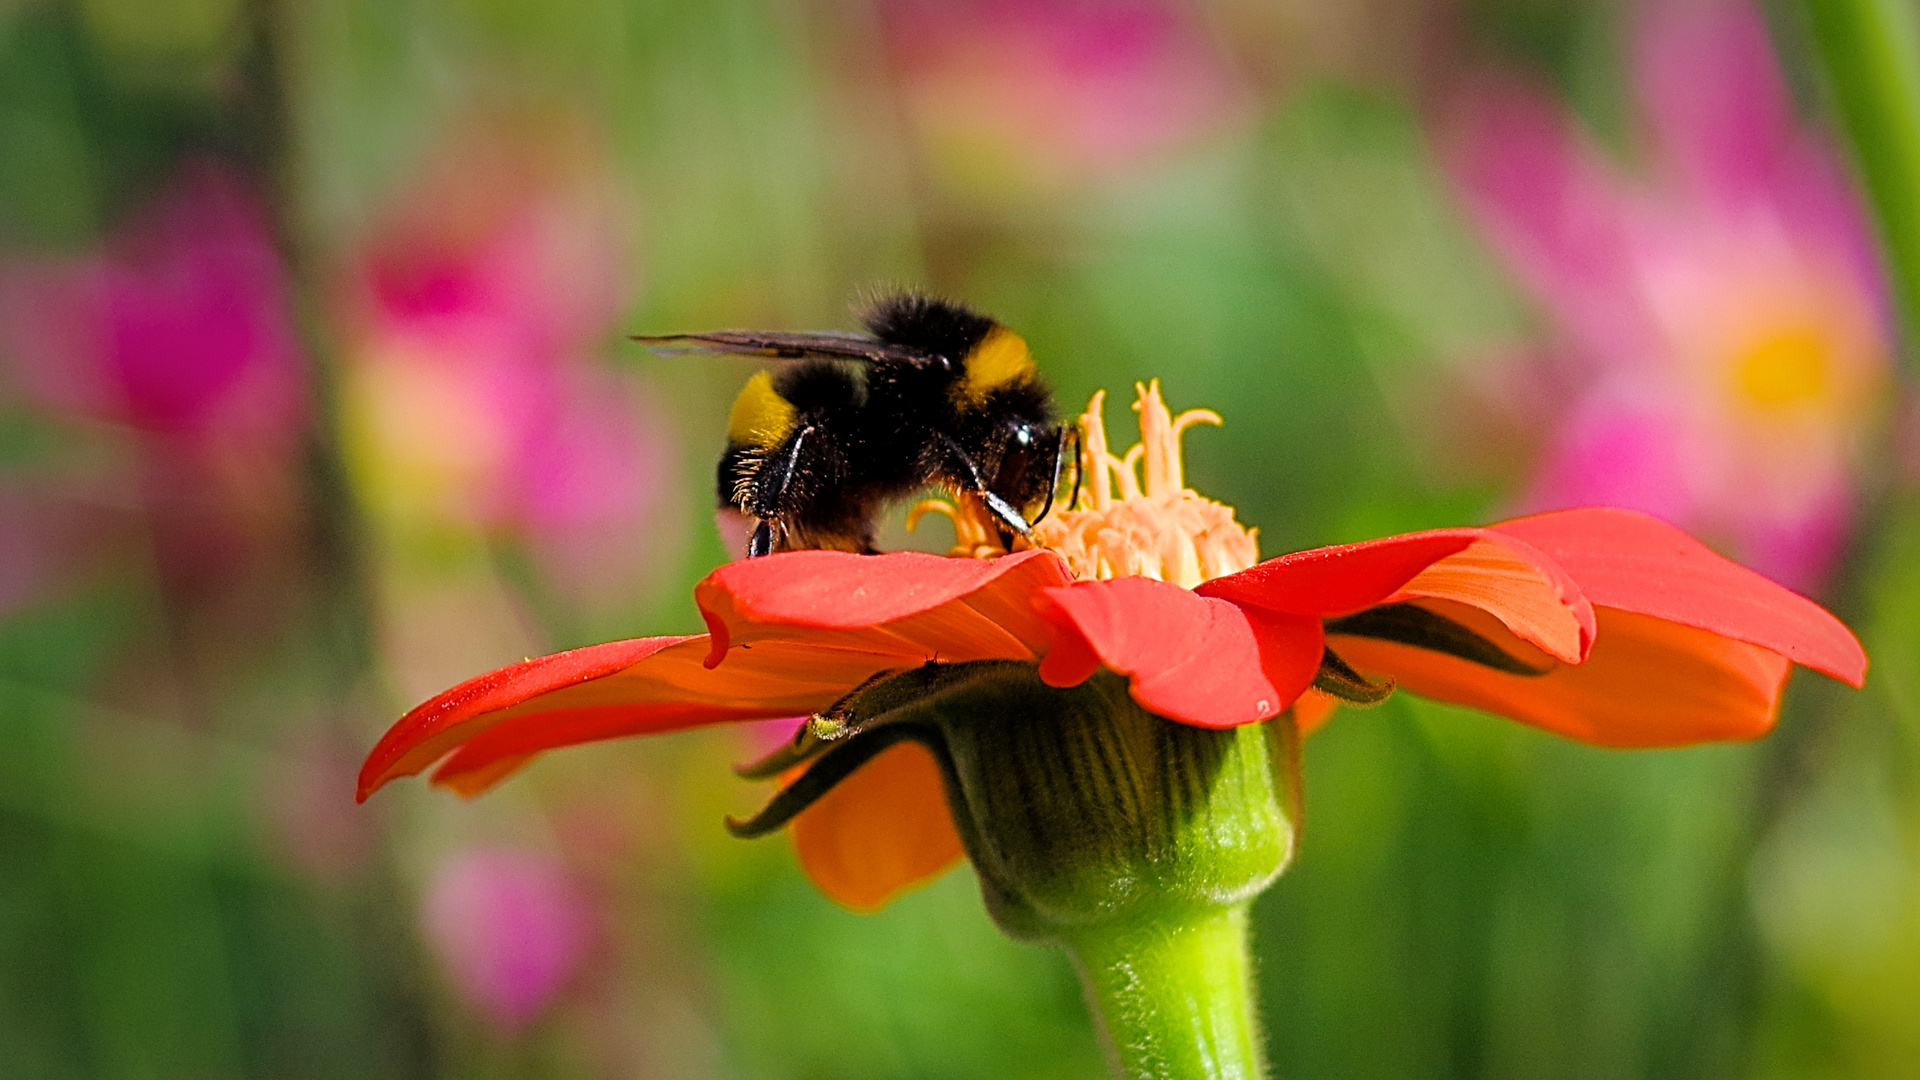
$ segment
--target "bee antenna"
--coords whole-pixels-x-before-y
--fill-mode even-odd
[[[1069,509],[1078,505],[1078,498],[1085,475],[1085,470],[1082,465],[1084,450],[1082,439],[1082,429],[1076,424],[1068,427],[1074,446],[1071,459],[1073,463],[1074,486],[1067,504]]]
[[[1034,522],[1035,526],[1046,518],[1054,504],[1067,458],[1066,447],[1070,437],[1073,444],[1072,458],[1076,463],[1073,486],[1069,498],[1065,503],[1065,508],[1071,510],[1077,503],[1081,480],[1081,470],[1077,467],[1081,449],[1079,431],[1077,425],[1060,425],[1056,430],[1055,441],[1056,445],[1053,478],[1048,490],[1047,500]]]
[[[1055,445],[1053,474],[1047,492],[1046,500],[1038,514],[1034,518],[1032,524],[1036,526],[1046,518],[1053,506],[1060,478],[1060,472],[1064,448],[1065,428],[1057,428],[1055,432]]]

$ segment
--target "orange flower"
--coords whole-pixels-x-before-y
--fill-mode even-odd
[[[1120,460],[1106,455],[1098,398],[1082,424],[1091,482],[1085,499],[1037,532],[1045,547],[986,558],[800,551],[723,565],[695,589],[709,634],[615,642],[528,661],[470,680],[410,712],[376,745],[361,774],[360,796],[438,762],[433,782],[473,795],[552,747],[727,721],[821,713],[880,676],[938,663],[1001,659],[1033,664],[1049,686],[1076,686],[1103,668],[1124,675],[1138,704],[1169,721],[1218,728],[1269,720],[1294,707],[1304,721],[1324,719],[1329,699],[1378,700],[1396,683],[1428,697],[1471,705],[1598,746],[1648,747],[1760,736],[1772,725],[1788,672],[1795,662],[1860,686],[1867,661],[1852,633],[1819,606],[1713,553],[1675,528],[1629,510],[1575,509],[1478,528],[1436,530],[1296,553],[1253,564],[1253,538],[1226,511],[1180,486],[1178,431],[1154,387],[1140,389],[1144,445]],[[809,805],[793,822],[801,862],[826,893],[855,908],[873,908],[961,856],[935,760],[916,743],[897,742]],[[1131,482],[1134,460],[1145,459],[1147,483]],[[1118,500],[1107,480],[1125,471]]]

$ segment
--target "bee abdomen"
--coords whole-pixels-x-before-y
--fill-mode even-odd
[[[785,441],[793,429],[797,412],[794,405],[777,391],[770,373],[760,372],[751,377],[736,397],[730,413],[727,432],[730,452],[734,446],[766,448],[776,446]]]

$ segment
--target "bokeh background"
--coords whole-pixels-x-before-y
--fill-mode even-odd
[[[562,752],[473,803],[406,782],[354,806],[357,760],[406,705],[501,662],[603,639],[698,629],[689,586],[728,555],[711,522],[711,470],[743,361],[648,355],[627,334],[722,327],[841,328],[860,288],[913,283],[971,301],[1027,334],[1064,406],[1159,375],[1175,407],[1213,406],[1227,423],[1189,436],[1189,480],[1258,527],[1265,553],[1594,501],[1655,511],[1845,614],[1876,664],[1862,694],[1803,674],[1768,740],[1666,753],[1608,753],[1408,698],[1341,716],[1307,744],[1308,821],[1301,861],[1255,908],[1265,1024],[1280,1077],[1905,1078],[1920,1071],[1920,442],[1889,280],[1794,8],[1717,0],[260,0],[6,0],[0,22],[0,1076],[28,1078],[1098,1078],[1104,1071],[1065,959],[997,936],[963,868],[872,917],[840,911],[805,884],[783,839],[731,841],[718,824],[764,794],[727,771],[777,735],[755,727]]]

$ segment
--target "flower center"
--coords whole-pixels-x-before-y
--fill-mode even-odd
[[[1136,387],[1141,440],[1118,458],[1109,452],[1103,414],[1105,391],[1096,392],[1080,419],[1079,495],[1073,506],[1057,509],[1033,528],[1032,546],[1051,549],[1065,559],[1076,577],[1084,580],[1134,576],[1152,577],[1191,588],[1204,581],[1246,569],[1258,562],[1257,531],[1238,524],[1231,508],[1185,488],[1180,437],[1185,428],[1197,423],[1221,424],[1221,418],[1211,410],[1193,409],[1173,417],[1161,396],[1158,380]],[[910,530],[930,511],[951,518],[957,542],[948,554],[955,557],[990,558],[1007,554],[994,521],[978,498],[962,492],[951,500],[928,498],[910,509],[906,522]]]
[[[1751,404],[1768,411],[1778,411],[1813,402],[1825,394],[1830,382],[1830,343],[1825,335],[1810,326],[1785,327],[1761,337],[1735,363],[1733,373],[1737,389]]]
[[[1047,517],[1034,529],[1034,543],[1060,553],[1079,579],[1106,579],[1125,576],[1149,576],[1188,587],[1247,568],[1258,562],[1257,533],[1238,524],[1230,507],[1203,497],[1184,486],[1180,433],[1195,423],[1221,424],[1219,415],[1206,409],[1187,410],[1175,418],[1165,405],[1157,379],[1148,385],[1136,385],[1141,441],[1117,459],[1109,451],[1103,416],[1104,390],[1094,395],[1081,419],[1081,486],[1077,504]]]

